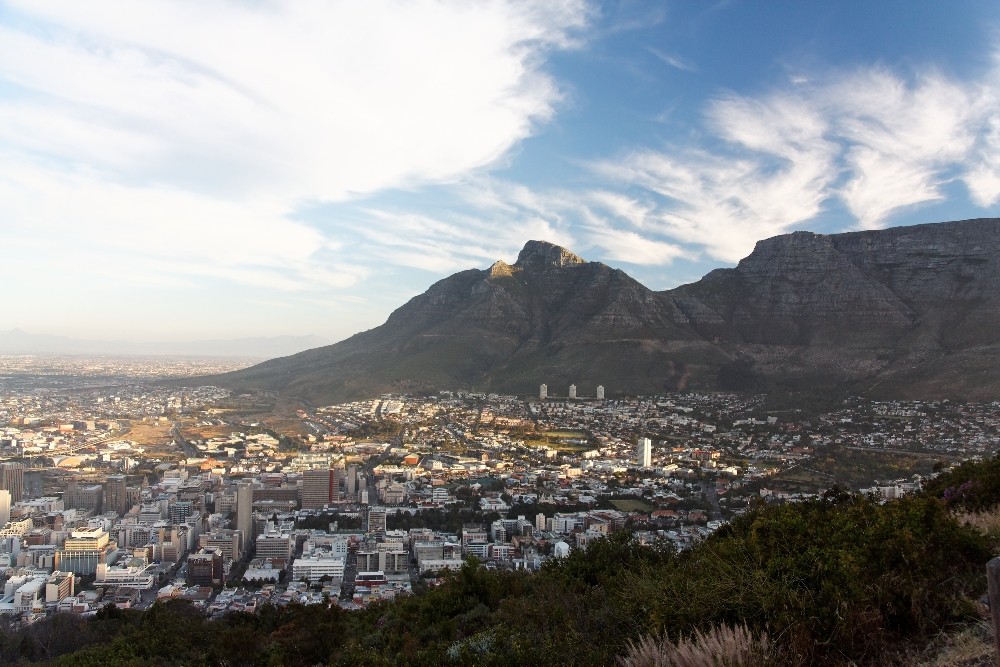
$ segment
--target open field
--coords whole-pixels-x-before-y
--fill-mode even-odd
[[[233,432],[240,429],[229,425],[199,425],[195,423],[183,425],[181,429],[182,436],[187,440],[205,439],[219,437],[227,437]]]
[[[654,508],[645,502],[640,500],[624,499],[626,500],[612,500],[611,503],[614,507],[620,511],[627,512],[648,512],[653,510]]]
[[[548,438],[565,439],[586,439],[588,436],[586,432],[581,431],[559,430],[555,430],[551,431],[545,431],[540,434]]]
[[[813,459],[804,461],[771,478],[773,484],[786,484],[803,491],[821,491],[836,485],[854,490],[869,486],[873,480],[891,480],[911,477],[916,474],[925,475],[931,474],[935,460],[946,457],[920,453],[863,450],[843,447],[833,447],[820,451]]]
[[[171,423],[163,424],[133,420],[129,431],[125,437],[138,445],[150,448],[162,449],[173,446],[173,439],[171,435]]]

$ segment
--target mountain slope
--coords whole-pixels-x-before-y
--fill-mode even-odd
[[[717,341],[730,352],[752,361],[761,376],[791,386],[807,382],[850,384],[855,391],[903,396],[959,395],[990,400],[1000,394],[1000,271],[1000,219],[984,219],[830,235],[799,232],[758,242],[754,252],[733,269],[714,270],[699,282],[662,293],[684,313],[699,334]]]
[[[619,270],[582,259],[564,249],[542,241],[528,241],[514,265],[498,262],[488,269],[464,271],[439,281],[392,313],[385,324],[336,344],[269,361],[239,372],[205,379],[231,387],[275,390],[319,402],[349,399],[383,392],[463,388],[534,394],[541,382],[549,385],[551,394],[564,394],[570,382],[579,385],[579,395],[591,395],[600,383],[613,393],[647,393],[681,389],[754,389],[776,391],[860,392],[870,395],[996,399],[1000,387],[1000,220],[988,219],[832,235],[799,232],[763,240],[736,268],[715,270],[696,283],[655,293]]]
[[[682,387],[691,370],[674,356],[678,350],[685,350],[685,358],[711,367],[727,361],[723,353],[696,333],[673,304],[621,272],[598,262],[587,262],[559,247],[540,241],[529,241],[513,266],[498,261],[488,270],[466,270],[442,280],[392,313],[384,325],[354,336],[338,344],[271,361],[212,380],[236,387],[272,389],[314,400],[343,399],[391,390],[474,387],[506,392],[535,392],[542,381],[551,385],[553,393],[564,393],[571,382],[579,383],[581,395],[601,383],[610,385],[627,376],[630,390],[661,391]]]

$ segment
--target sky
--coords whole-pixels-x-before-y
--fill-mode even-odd
[[[797,230],[830,233],[1000,215],[1000,4],[992,0],[766,1],[406,0],[0,0],[0,281],[4,285],[0,329],[92,339],[172,341],[311,334],[335,341],[382,323],[392,310],[452,272],[514,260],[526,240],[541,238],[625,271],[653,290],[669,289],[740,261],[760,239]]]

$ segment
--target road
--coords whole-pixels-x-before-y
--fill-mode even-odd
[[[715,486],[714,482],[703,482],[701,485],[701,491],[705,496],[711,507],[711,511],[710,520],[722,520],[722,515],[721,508]]]
[[[170,432],[175,442],[182,450],[186,458],[195,458],[197,455],[195,448],[183,437],[180,431],[179,425],[174,421]]]

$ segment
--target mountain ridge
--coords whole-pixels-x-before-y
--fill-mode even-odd
[[[583,396],[601,383],[611,395],[698,389],[861,392],[910,397],[958,397],[993,400],[1000,392],[1000,307],[1000,219],[981,219],[837,234],[795,232],[759,241],[751,254],[732,268],[713,270],[697,282],[660,292],[652,291],[619,269],[584,260],[565,248],[543,241],[528,240],[513,266],[499,260],[487,269],[468,269],[438,281],[391,313],[383,325],[336,343],[207,380],[239,389],[270,389],[316,401],[346,400],[391,391],[431,391],[453,387],[531,395],[545,382],[555,395],[574,382]]]

